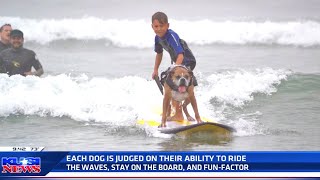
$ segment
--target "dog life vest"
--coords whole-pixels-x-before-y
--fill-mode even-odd
[[[160,38],[160,37],[156,35],[155,38],[155,44],[154,51],[157,53],[162,53],[164,48],[170,55],[171,59],[171,64],[173,64],[177,59],[178,54],[184,53],[184,58],[182,64],[186,66],[191,66],[196,63],[196,60],[193,54],[184,40],[180,39],[177,33],[170,29],[168,29],[164,37],[165,38]]]

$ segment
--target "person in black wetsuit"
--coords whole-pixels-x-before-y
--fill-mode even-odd
[[[10,36],[10,42],[12,46],[11,48],[4,50],[0,53],[0,67],[2,63],[2,67],[3,65],[2,72],[4,69],[6,74],[7,72],[10,76],[12,75],[19,74],[23,76],[31,75],[40,76],[44,73],[42,66],[36,55],[34,51],[24,48],[23,45],[24,41],[23,32],[19,30],[16,29],[11,31]],[[32,67],[36,70],[37,71],[32,71]]]
[[[12,30],[12,28],[10,24],[5,24],[0,27],[0,39],[1,37],[0,44],[0,52],[11,47],[10,40],[10,33]]]

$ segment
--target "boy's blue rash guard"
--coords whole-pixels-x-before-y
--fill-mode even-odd
[[[184,54],[184,58],[182,64],[187,66],[188,65],[194,63],[196,61],[194,56],[191,51],[188,47],[186,42],[184,40],[180,39],[177,33],[170,29],[169,28],[167,32],[164,37],[165,38],[160,38],[160,37],[156,35],[155,38],[155,46],[154,51],[157,53],[162,53],[164,48],[170,55],[171,59],[171,63],[176,62],[178,54],[182,53]]]

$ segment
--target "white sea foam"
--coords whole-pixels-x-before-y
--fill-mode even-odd
[[[277,86],[293,72],[286,70],[276,70],[269,68],[264,69],[256,69],[252,71],[240,70],[217,73],[212,74],[205,79],[205,82],[208,82],[208,85],[199,87],[200,92],[197,91],[197,101],[200,102],[199,109],[204,110],[202,114],[205,116],[221,121],[237,129],[236,135],[241,136],[246,136],[250,135],[261,134],[261,127],[258,127],[257,119],[253,115],[253,118],[245,118],[236,115],[237,119],[232,120],[225,117],[230,113],[227,109],[235,107],[238,108],[244,108],[246,105],[254,100],[254,95],[258,93],[271,95],[277,91]],[[212,99],[223,105],[218,107],[210,105]],[[253,113],[258,115],[260,113]]]
[[[162,103],[162,96],[153,81],[149,81],[143,78],[134,76],[128,76],[116,79],[98,78],[89,78],[85,75],[77,77],[71,77],[64,74],[53,76],[47,76],[42,78],[34,77],[24,77],[17,75],[9,77],[4,74],[0,74],[0,117],[19,114],[26,115],[51,116],[56,117],[66,116],[79,121],[91,121],[101,123],[107,123],[116,126],[132,126],[136,124],[137,119],[156,119],[160,121],[159,109]],[[196,94],[199,108],[202,116],[219,121],[223,120],[226,123],[233,126],[241,132],[246,132],[237,135],[250,135],[255,130],[245,131],[244,128],[255,129],[255,123],[246,122],[249,126],[244,127],[235,120],[225,118],[225,112],[215,109],[214,105],[210,104],[210,99],[215,98],[229,106],[245,106],[246,102],[254,101],[253,93],[260,93],[269,94],[276,91],[276,85],[286,78],[289,72],[283,70],[263,69],[259,69],[251,72],[247,71],[237,71],[212,74],[206,79],[198,79],[208,83],[208,85],[201,84],[196,89]]]
[[[237,45],[254,44],[271,45],[275,44],[280,45],[290,45],[307,47],[320,45],[320,23],[312,20],[280,22],[264,21],[266,22],[242,21],[225,21],[219,22],[205,19],[196,21],[186,21],[170,20],[170,27],[179,34],[181,38],[186,40],[188,43],[197,45],[224,44],[239,44]],[[144,20],[108,19],[103,19],[95,17],[85,17],[77,19],[30,19],[15,17],[1,17],[0,24],[7,23],[11,23],[13,27],[23,30],[26,41],[33,41],[42,44],[46,44],[56,40],[65,40],[69,39],[84,40],[104,40],[107,42],[119,47],[126,47],[145,48],[153,46],[154,33],[151,27],[151,22]]]
[[[245,103],[253,100],[253,93],[259,93],[270,94],[277,91],[276,86],[280,84],[281,80],[285,80],[288,74],[292,72],[285,70],[278,70],[276,71],[270,68],[263,69],[257,69],[251,72],[243,70],[233,71],[229,71],[213,74],[207,77],[207,81],[209,81],[208,89],[201,94],[207,98],[214,98],[221,102],[234,106],[239,107],[245,105]]]

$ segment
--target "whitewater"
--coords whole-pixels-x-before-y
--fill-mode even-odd
[[[1,100],[0,107],[0,114],[5,117],[12,115],[37,115],[41,117],[51,116],[54,117],[61,117],[65,116],[78,121],[91,121],[116,125],[129,126],[135,126],[137,119],[159,119],[159,115],[154,113],[153,109],[161,108],[162,98],[154,82],[137,76],[129,76],[115,79],[101,78],[94,78],[90,79],[85,75],[78,77],[71,77],[63,74],[56,76],[48,76],[43,78],[33,77],[23,77],[19,75],[10,77],[2,74],[1,76],[0,96]],[[214,111],[210,105],[210,100],[215,99],[217,102],[236,107],[240,107],[253,100],[252,94],[257,93],[270,94],[277,91],[275,87],[291,73],[284,70],[277,70],[268,69],[258,70],[251,72],[242,71],[234,72],[226,72],[222,74],[213,74],[204,79],[198,79],[206,85],[201,86],[197,89],[198,99],[198,105],[201,110],[204,117],[213,118],[217,121],[225,118],[223,114]],[[244,132],[244,135],[249,132]]]
[[[225,44],[251,44],[272,45],[276,44],[281,45],[304,46],[304,47],[313,46],[318,46],[320,43],[320,22],[309,20],[279,22],[273,21],[265,21],[261,22],[253,21],[231,21],[231,20],[219,22],[206,19],[194,21],[180,20],[175,20],[170,20],[171,28],[178,32],[181,37],[188,40],[189,43],[196,45]],[[150,30],[150,22],[143,19],[134,20],[122,19],[103,19],[95,17],[85,17],[77,19],[66,18],[64,19],[30,19],[15,17],[2,17],[0,23],[10,22],[14,27],[18,27],[28,34],[25,41],[33,41],[42,44],[46,44],[55,41],[73,39],[82,41],[95,40],[106,40],[106,45],[110,44],[119,47],[149,48],[153,46],[151,39],[154,37],[154,33]],[[92,27],[100,27],[93,30]],[[130,27],[130,32],[126,29]]]
[[[68,0],[45,1],[33,0],[26,2],[12,0],[0,5],[0,24],[10,23],[14,29],[21,29],[24,33],[25,47],[34,51],[42,64],[45,72],[42,77],[28,77],[0,75],[0,146],[34,146],[45,147],[45,150],[109,151],[130,150],[153,151],[238,151],[245,150],[270,151],[319,150],[320,84],[320,26],[319,1],[281,0],[276,2],[270,1],[200,0],[196,2],[188,0],[179,0],[168,3],[158,0],[151,1],[143,0],[138,2],[130,1],[80,0],[76,3]],[[160,120],[160,114],[163,97],[151,76],[156,55],[153,49],[155,35],[151,27],[151,15],[157,11],[165,11],[169,17],[170,28],[179,34],[188,44],[196,58],[197,64],[194,73],[200,85],[194,88],[201,116],[232,127],[237,130],[230,139],[215,139],[199,136],[184,138],[178,136],[161,134],[156,128],[138,125],[137,119],[151,119]],[[170,63],[170,57],[165,52],[159,71],[166,70]],[[194,115],[190,105],[189,112]]]

